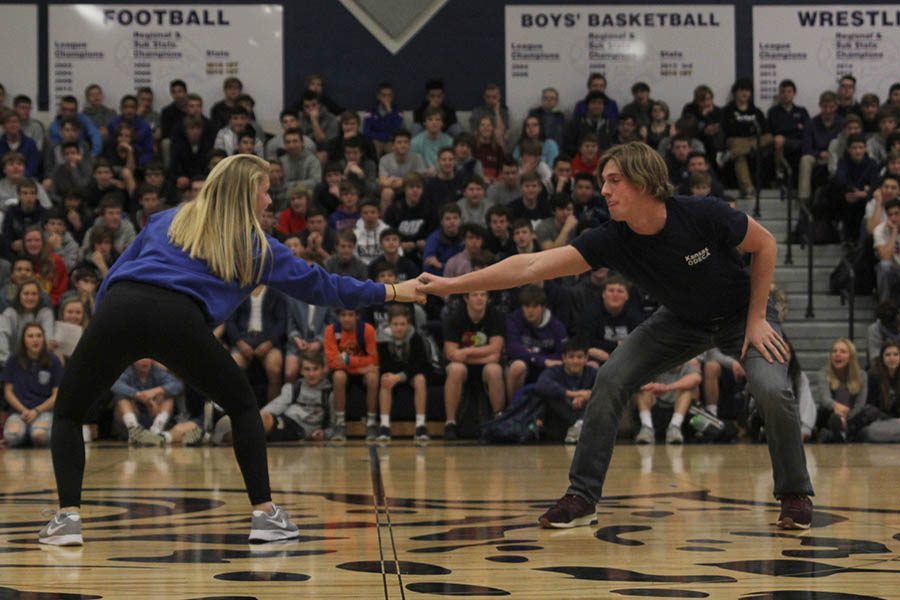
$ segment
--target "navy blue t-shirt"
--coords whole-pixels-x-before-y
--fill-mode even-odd
[[[22,369],[14,355],[10,355],[4,368],[3,377],[4,383],[13,384],[13,390],[17,398],[26,408],[33,409],[47,400],[52,394],[54,388],[59,386],[63,375],[63,368],[61,362],[54,354],[49,354],[50,365],[46,367],[40,365],[36,362],[28,361],[28,369]]]
[[[736,247],[744,240],[748,225],[747,215],[731,208],[725,203],[706,199],[677,196],[666,201],[666,223],[659,233],[652,235],[638,235],[623,222],[612,221],[584,233],[571,242],[592,268],[608,267],[620,272],[684,320],[703,322],[729,317],[746,310],[749,304],[750,288],[749,274]]]

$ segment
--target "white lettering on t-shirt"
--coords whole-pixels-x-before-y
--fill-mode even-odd
[[[707,246],[698,252],[689,255],[684,257],[688,265],[692,266],[696,265],[710,257],[710,252]]]

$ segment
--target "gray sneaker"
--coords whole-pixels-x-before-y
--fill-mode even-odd
[[[680,427],[677,427],[673,425],[669,425],[666,432],[666,443],[679,445],[684,443],[684,438]]]
[[[232,432],[230,417],[226,415],[219,419],[215,425],[211,437],[211,443],[216,446],[225,445],[224,437]]]
[[[580,418],[568,429],[565,438],[565,444],[577,444],[580,436],[583,422]]]
[[[366,441],[375,441],[377,438],[379,433],[378,426],[374,424],[370,424],[372,425],[367,425],[366,434]]]
[[[161,434],[155,433],[140,426],[136,426],[128,429],[129,444],[144,447],[160,447],[165,445],[165,439]]]
[[[346,424],[335,425],[332,436],[330,437],[330,441],[337,442],[342,442],[346,441]]]
[[[265,511],[253,510],[249,541],[258,543],[284,540],[298,538],[300,534],[298,528],[290,519],[289,515],[281,508],[273,504],[273,513],[268,515]]]
[[[635,438],[635,444],[655,444],[655,434],[653,428],[643,425]]]
[[[83,544],[81,520],[79,513],[67,513],[57,512],[44,528],[39,532],[39,543],[60,546],[74,546]]]
[[[204,436],[204,431],[201,427],[197,427],[184,434],[182,438],[182,446],[198,446],[202,443]]]

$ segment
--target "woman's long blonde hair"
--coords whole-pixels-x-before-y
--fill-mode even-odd
[[[169,229],[169,240],[195,258],[205,260],[211,272],[226,282],[237,281],[242,288],[260,282],[270,248],[255,212],[259,187],[268,175],[268,162],[253,155],[240,154],[225,158],[214,167],[195,199],[187,203],[177,212]]]
[[[836,339],[832,345],[832,351],[837,344],[842,343],[848,348],[849,358],[846,375],[837,372],[833,366],[830,352],[826,366],[825,373],[829,386],[832,391],[836,390],[840,387],[842,383],[845,384],[849,392],[854,395],[861,391],[861,382],[860,367],[858,359],[858,354],[854,343],[849,339],[841,337]]]

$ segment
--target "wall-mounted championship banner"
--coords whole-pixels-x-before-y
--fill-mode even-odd
[[[631,101],[630,87],[637,81],[645,81],[651,87],[651,96],[668,102],[674,116],[679,115],[682,105],[692,100],[693,89],[703,82],[714,89],[718,104],[723,102],[735,76],[735,30],[733,5],[515,5],[506,7],[506,102],[515,115],[524,115],[530,107],[539,106],[541,88],[551,86],[559,89],[561,106],[567,111],[586,95],[587,78],[591,72],[602,72],[608,79],[607,93],[621,105]]]
[[[797,103],[806,106],[812,114],[816,114],[819,93],[826,90],[835,90],[840,76],[851,72],[857,79],[857,95],[873,91],[884,102],[891,84],[900,80],[900,7],[894,5],[819,5],[753,6],[753,31],[756,96],[760,105],[766,105],[776,95],[779,81],[791,78],[798,87]]]
[[[230,75],[243,80],[244,90],[255,98],[257,114],[261,116],[278,115],[283,103],[283,68],[282,7],[278,5],[142,5],[138,4],[102,5],[87,4],[69,5],[54,5],[49,6],[49,48],[51,101],[55,104],[60,96],[71,94],[83,101],[85,87],[93,82],[101,85],[105,92],[108,106],[118,108],[118,98],[143,86],[150,86],[155,93],[157,111],[170,101],[168,86],[172,79],[184,79],[190,92],[203,95],[205,111],[223,96],[222,81]]]
[[[33,4],[2,4],[0,8],[0,53],[4,64],[0,78],[7,95],[7,106],[12,106],[13,97],[23,93],[32,99],[34,109],[37,110],[38,52],[37,7]]]

